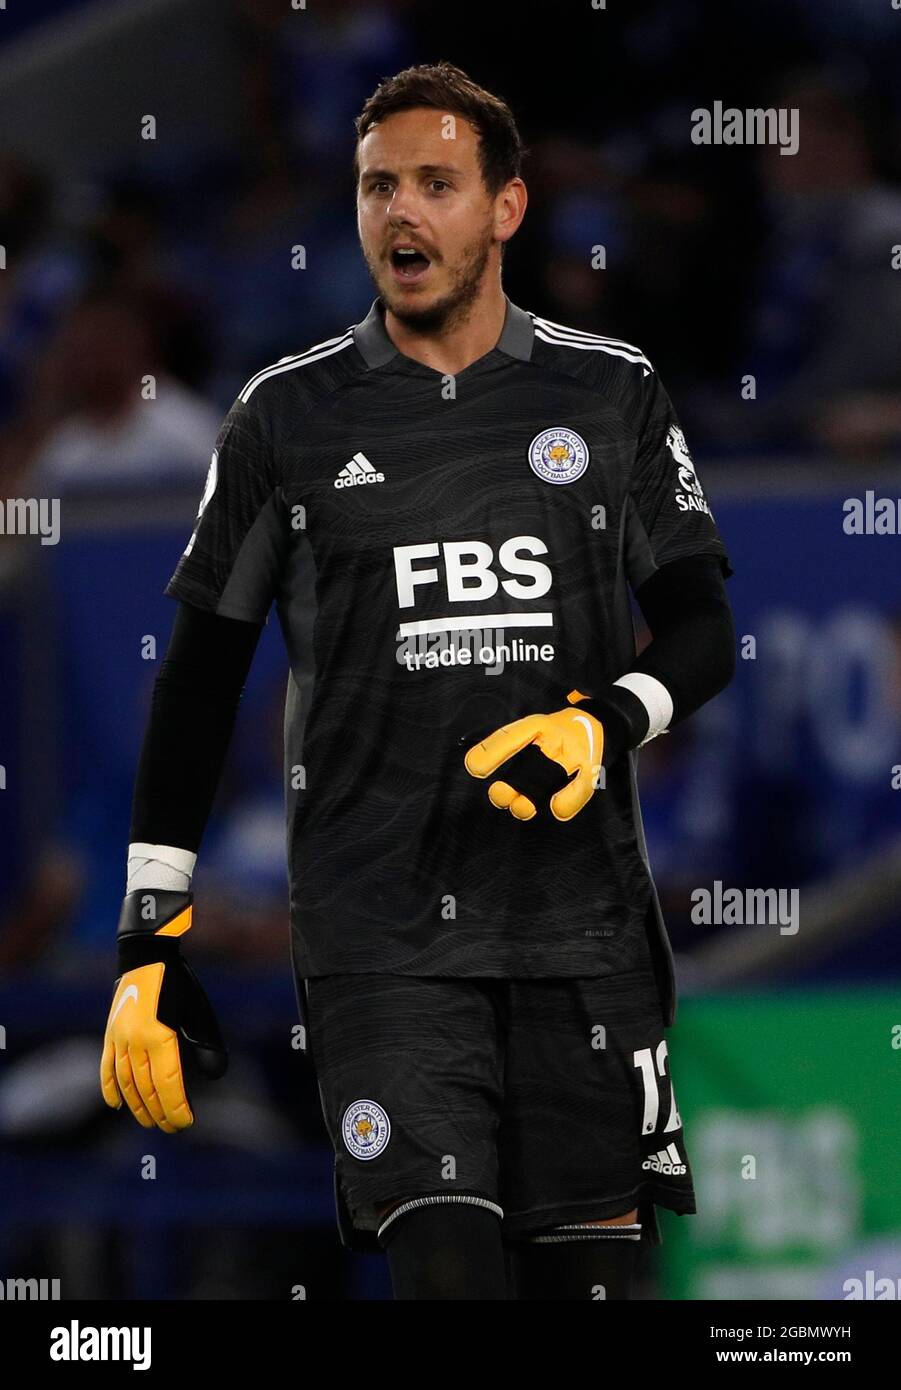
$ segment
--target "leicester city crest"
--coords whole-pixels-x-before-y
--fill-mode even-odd
[[[554,427],[543,431],[532,440],[528,453],[529,463],[534,473],[544,481],[557,485],[572,483],[582,476],[588,467],[589,457],[588,447],[580,435],[565,427]]]
[[[378,1103],[364,1098],[351,1103],[345,1111],[342,1122],[342,1134],[345,1145],[352,1156],[363,1161],[372,1160],[385,1150],[390,1137],[390,1122],[386,1112]]]

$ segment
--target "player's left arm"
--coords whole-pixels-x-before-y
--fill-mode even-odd
[[[619,407],[637,442],[629,485],[625,523],[625,564],[627,577],[653,639],[607,693],[628,717],[627,747],[636,747],[679,723],[720,692],[731,681],[735,668],[735,632],[724,580],[732,574],[731,564],[673,405],[655,370],[632,367],[620,373]],[[646,719],[647,725],[635,743],[635,735]]]
[[[735,630],[719,557],[702,553],[672,561],[659,568],[635,593],[652,639],[626,673],[595,698],[582,698],[576,690],[567,699],[597,716],[605,727],[605,766],[609,766],[628,750],[640,746],[684,720],[729,685],[735,670]]]
[[[531,715],[498,729],[467,751],[464,764],[472,776],[491,779],[488,798],[520,820],[532,819],[545,804],[557,820],[573,819],[602,784],[604,768],[689,716],[728,685],[735,670],[735,634],[724,578],[733,572],[669,398],[653,371],[638,376],[639,367],[633,365],[617,399],[627,427],[636,437],[635,459],[626,506],[626,574],[653,638],[625,673],[600,690],[573,689],[566,694],[566,706],[550,714]]]
[[[549,808],[557,820],[569,820],[579,812],[602,783],[599,769],[611,767],[629,750],[639,747],[686,718],[727,686],[735,670],[735,634],[719,558],[703,554],[681,558],[661,567],[637,590],[636,597],[653,639],[625,674],[594,695],[578,690],[569,691],[566,707],[551,714],[527,716],[491,733],[467,752],[464,764],[473,777],[499,776],[488,788],[491,803],[525,821],[534,817],[550,796]]]

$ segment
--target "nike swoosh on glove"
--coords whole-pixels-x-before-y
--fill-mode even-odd
[[[119,1109],[124,1101],[142,1126],[174,1133],[193,1125],[194,1115],[188,1096],[188,1083],[201,1077],[216,1079],[227,1069],[227,1053],[212,1006],[180,949],[180,938],[191,925],[193,894],[143,889],[125,895],[118,928],[119,972],[105,1035],[100,1071],[102,1095],[110,1108]]]
[[[601,770],[604,747],[604,728],[599,720],[575,703],[550,714],[532,714],[496,730],[468,749],[463,762],[470,775],[484,780],[502,769],[503,777],[489,783],[488,797],[496,807],[508,810],[517,820],[532,820],[545,805],[558,821],[568,821],[580,812],[602,784]],[[574,690],[567,698],[572,701],[587,698]]]

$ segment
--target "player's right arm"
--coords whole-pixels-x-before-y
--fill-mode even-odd
[[[134,792],[126,890],[117,933],[118,975],[102,1053],[101,1081],[104,1098],[115,1109],[125,1102],[142,1125],[174,1132],[194,1122],[187,1086],[193,1070],[209,1077],[222,1076],[228,1058],[212,1008],[181,952],[181,943],[192,919],[191,875],[227,753],[242,690],[262,628],[255,624],[211,614],[181,601],[165,658],[154,685],[151,711],[145,731]]]
[[[221,1077],[228,1058],[212,1007],[182,953],[180,944],[193,919],[192,873],[229,746],[240,698],[276,587],[285,554],[285,524],[271,431],[255,398],[236,401],[220,431],[194,531],[166,592],[179,600],[169,644],[155,684],[137,772],[132,809],[126,893],[117,930],[118,974],[104,1040],[100,1072],[103,1097],[113,1109],[126,1104],[140,1124],[173,1133],[194,1123],[189,1091],[193,1076]]]

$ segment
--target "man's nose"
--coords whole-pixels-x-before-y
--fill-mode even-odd
[[[398,223],[416,223],[419,219],[419,213],[416,194],[411,190],[398,188],[388,203],[387,208],[389,220]]]

